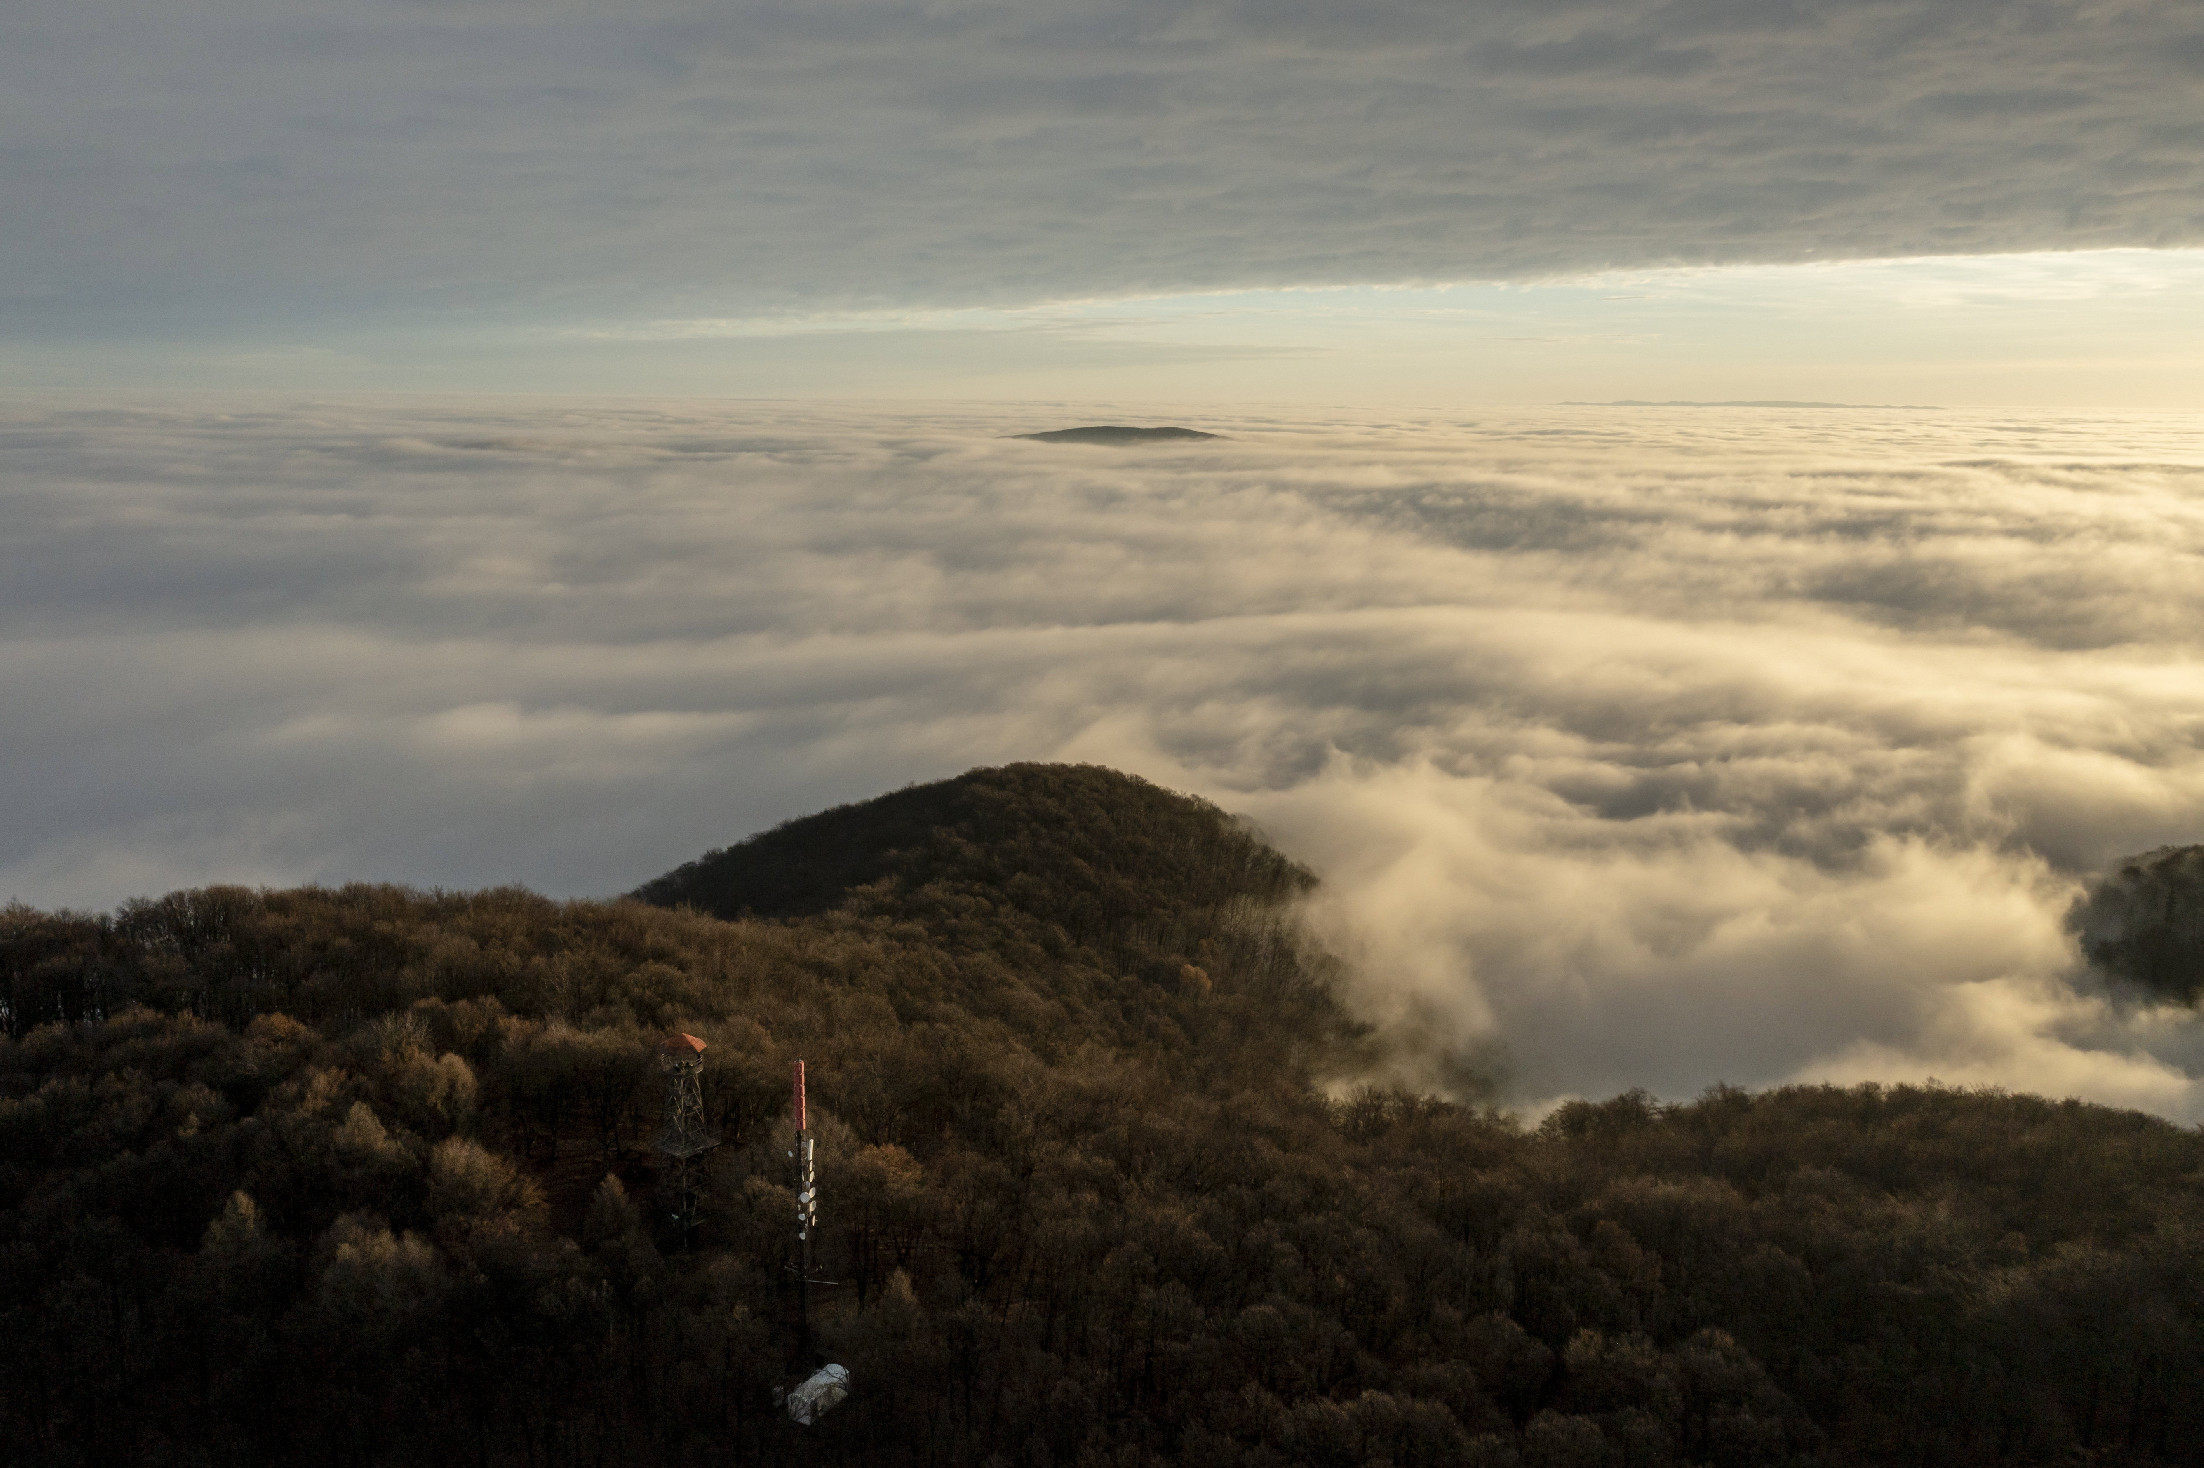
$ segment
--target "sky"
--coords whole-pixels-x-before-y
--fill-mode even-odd
[[[1395,1078],[1436,1086],[1466,1057],[1532,1110],[1562,1095],[1921,1076],[2078,1095],[2204,1121],[2195,1017],[2107,992],[2080,968],[2062,916],[2088,876],[2124,853],[2204,838],[2199,649],[2204,386],[2204,11],[2176,0],[1193,0],[12,0],[0,21],[0,900],[97,908],[182,885],[371,879],[604,896],[782,818],[1003,759],[1097,759],[1248,812],[1327,879],[1312,920],[1357,963],[1356,1003],[1401,1039]],[[1113,451],[1017,443],[1005,434],[1107,421],[1193,424],[1226,436],[1202,447]]]
[[[623,0],[13,0],[0,27],[0,389],[193,388],[1445,404],[1669,397],[1819,399],[2184,410],[2196,406],[2204,209],[2204,17],[2182,0],[1290,0]]]

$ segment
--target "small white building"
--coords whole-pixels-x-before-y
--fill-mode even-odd
[[[818,1416],[844,1400],[849,1390],[850,1374],[846,1368],[837,1364],[828,1364],[787,1393],[785,1404],[790,1417],[800,1425],[810,1426]]]

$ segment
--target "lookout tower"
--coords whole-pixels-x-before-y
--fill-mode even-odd
[[[707,1043],[693,1035],[677,1032],[667,1035],[658,1046],[660,1068],[666,1079],[665,1120],[652,1148],[669,1160],[665,1180],[672,1207],[672,1219],[685,1244],[694,1225],[698,1187],[696,1158],[718,1145],[721,1137],[709,1125],[703,1104],[700,1060]]]

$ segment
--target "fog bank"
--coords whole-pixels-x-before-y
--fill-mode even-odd
[[[1360,964],[1368,1011],[1424,1041],[1402,1075],[1443,1080],[1446,1054],[1499,1069],[1517,1102],[1642,1085],[1677,1096],[1715,1082],[1934,1077],[2089,1097],[2197,1119],[2204,1051],[2186,1011],[2118,1003],[2077,982],[2061,916],[2083,876],[2120,854],[2203,836],[2204,434],[2198,419],[1580,407],[1453,419],[1229,414],[1190,423],[1226,440],[1119,450],[1004,438],[1085,421],[1160,421],[1135,409],[895,409],[525,401],[19,410],[0,422],[7,574],[0,578],[1,897],[92,907],[185,884],[376,879],[607,894],[776,820],[982,763],[1049,757],[1108,762],[1249,813],[1328,880],[1316,918]]]

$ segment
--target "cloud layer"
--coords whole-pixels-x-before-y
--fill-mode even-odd
[[[1,304],[22,324],[60,333],[267,328],[268,323],[368,316],[413,330],[496,316],[613,320],[850,304],[971,303],[1279,284],[1503,277],[1610,266],[2198,242],[2204,24],[2178,0],[1380,0],[1359,4],[1017,0],[735,0],[443,0],[200,0],[156,7],[104,0],[18,0],[0,19]]]
[[[23,410],[0,426],[6,509],[0,636],[0,896],[93,906],[188,883],[369,879],[609,893],[774,820],[984,762],[1069,757],[1115,763],[1250,813],[1330,880],[1319,919],[1361,962],[1370,1012],[1451,1051],[1504,1064],[1516,1099],[1806,1077],[1921,1077],[2017,1085],[2204,1117],[2204,1048],[2185,1012],[2134,1007],[2077,985],[2061,916],[2082,876],[2122,853],[2203,837],[2204,438],[2195,420],[1814,411],[1559,409],[1462,420],[1356,417],[1204,419],[1225,442],[1118,450],[1007,440],[1083,412],[512,403]]]

